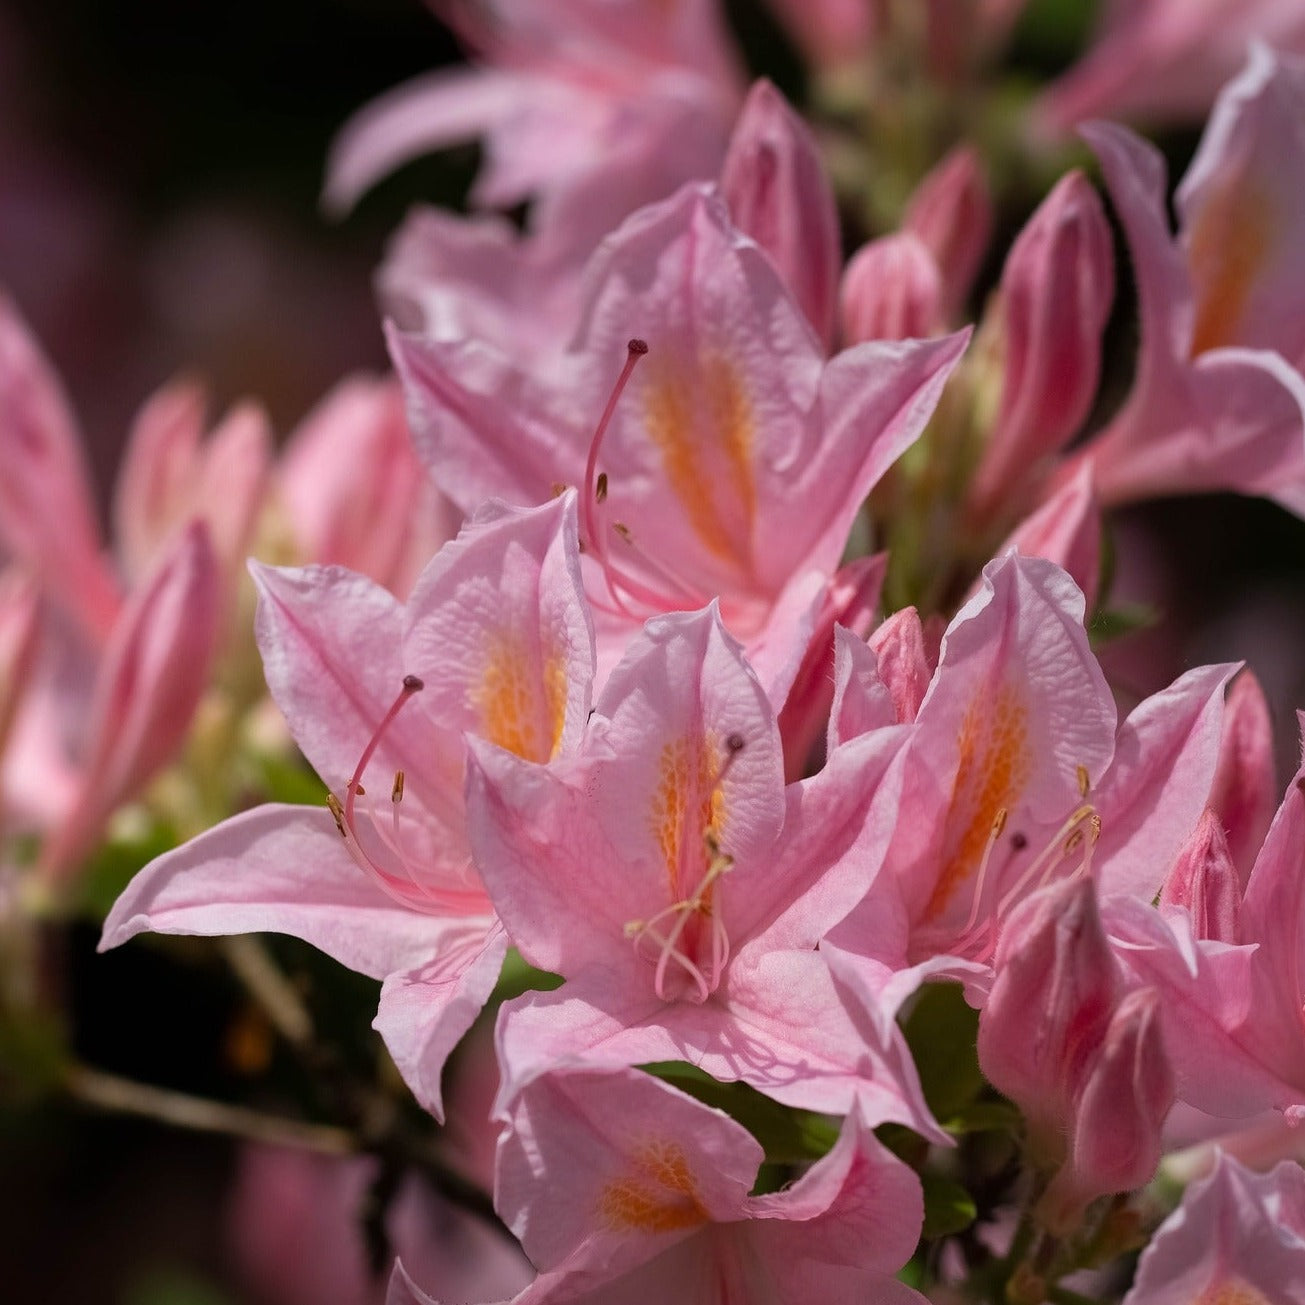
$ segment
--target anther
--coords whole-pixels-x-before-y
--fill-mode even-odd
[[[405,772],[400,769],[395,772],[391,796],[391,801],[397,804],[402,800],[404,792],[405,780]]]
[[[598,503],[605,502],[608,494],[608,479],[606,471],[598,474],[595,489],[595,498]]]
[[[1081,798],[1086,798],[1090,790],[1090,776],[1086,767],[1079,763],[1076,768],[1076,772],[1078,787]]]
[[[334,793],[328,792],[326,801],[334,820],[338,831],[342,837],[347,839],[348,835],[345,824],[343,808]]]

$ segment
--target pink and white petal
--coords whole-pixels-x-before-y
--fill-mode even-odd
[[[806,442],[787,457],[768,459],[769,485],[765,532],[757,538],[757,572],[774,580],[790,572],[795,555],[829,571],[835,570],[854,517],[870,490],[894,462],[917,439],[934,410],[946,382],[969,342],[968,330],[930,341],[878,341],[859,344],[839,354],[824,368]]]
[[[862,734],[899,723],[889,688],[880,674],[877,657],[866,642],[839,625],[835,630],[834,695],[830,713],[826,746],[830,754],[842,743]]]
[[[1297,307],[1305,291],[1305,234],[1293,180],[1305,166],[1305,65],[1257,43],[1251,46],[1246,67],[1220,94],[1194,160],[1177,191],[1175,203],[1199,307],[1194,333],[1193,353],[1225,343],[1276,351],[1297,368],[1305,365],[1305,333]]]
[[[472,139],[501,122],[516,110],[521,79],[510,73],[497,73],[480,68],[453,72],[437,72],[407,82],[368,104],[345,124],[331,146],[322,203],[327,210],[338,215],[346,214],[367,190],[398,167],[434,149]]]
[[[914,607],[906,607],[892,614],[873,631],[868,642],[877,660],[879,673],[890,694],[896,721],[903,724],[914,723],[938,665],[941,632],[931,635]]]
[[[782,1291],[792,1294],[803,1276],[833,1266],[859,1270],[867,1275],[864,1299],[871,1296],[909,1260],[919,1240],[924,1214],[923,1196],[917,1174],[882,1146],[855,1106],[845,1119],[835,1146],[788,1189],[749,1200],[748,1242]],[[902,1299],[921,1300],[913,1291]]]
[[[248,401],[236,405],[210,433],[197,470],[193,510],[207,522],[213,540],[214,550],[229,585],[236,583],[238,567],[245,559],[258,515],[262,508],[272,454],[272,435],[268,417],[262,406]]]
[[[944,1145],[947,1140],[925,1105],[910,1053],[898,1029],[882,1039],[879,1029],[857,1021],[842,1001],[823,957],[814,952],[783,951],[735,961],[728,973],[724,1010],[680,1004],[665,1015],[666,1027],[681,1048],[678,1055],[724,1081],[743,1080],[786,1105],[843,1115],[857,1103],[865,1119],[875,1125],[892,1119]]]
[[[430,958],[416,967],[387,974],[382,987],[378,1011],[372,1026],[380,1033],[399,1072],[422,1107],[444,1122],[441,1076],[448,1057],[483,1010],[497,982],[509,943],[506,933],[494,917],[446,920],[441,931],[432,930]]]
[[[721,915],[737,955],[773,950],[812,948],[864,898],[881,867],[897,821],[905,748],[911,736],[906,728],[886,728],[860,736],[835,750],[817,775],[786,788],[784,826],[777,843],[754,862],[737,858],[721,889]]]
[[[1227,699],[1218,764],[1209,795],[1209,804],[1222,823],[1230,851],[1244,887],[1271,822],[1276,804],[1276,779],[1272,723],[1265,694],[1253,672],[1246,669],[1234,680]]]
[[[1064,568],[1085,595],[1087,612],[1094,611],[1097,602],[1101,563],[1102,518],[1096,493],[1092,459],[1088,457],[1081,460],[1062,486],[1050,494],[1044,503],[1020,524],[996,551],[998,557],[1012,550],[1023,555],[1044,558]]]
[[[476,734],[529,760],[546,763],[561,749],[575,747],[588,716],[594,665],[594,635],[580,572],[575,494],[571,492],[536,509],[506,512],[491,521],[473,521],[433,559],[418,581],[405,612],[404,664],[425,682],[419,707],[445,728]]]
[[[582,484],[588,435],[586,416],[596,424],[607,395],[577,405],[575,394],[567,394],[564,407],[559,393],[520,370],[498,349],[478,340],[446,340],[407,334],[389,322],[386,329],[389,352],[404,389],[408,420],[419,458],[436,474],[441,488],[465,514],[472,514],[490,497],[526,507],[551,497],[554,485]],[[626,343],[622,341],[620,354],[611,355],[608,388],[618,375]]]
[[[1173,914],[1167,920],[1151,907],[1128,897],[1114,897],[1102,902],[1103,920],[1114,952],[1136,984],[1154,986],[1160,994],[1165,1045],[1179,1079],[1179,1099],[1212,1115],[1241,1120],[1270,1108],[1299,1112],[1305,1108],[1305,1050],[1299,1044],[1299,1007],[1284,1008],[1276,995],[1259,991],[1257,947],[1194,942],[1185,920]]]
[[[1238,669],[1234,664],[1195,668],[1138,706],[1119,729],[1113,762],[1100,787],[1088,796],[1101,817],[1101,832],[1094,855],[1094,871],[1103,894],[1126,893],[1150,902],[1159,890],[1163,875],[1194,828],[1206,804],[1217,763],[1223,719],[1225,685]]]
[[[1298,1164],[1285,1161],[1268,1173],[1255,1174],[1224,1154],[1220,1155],[1210,1176],[1189,1186],[1178,1209],[1162,1224],[1139,1260],[1136,1277],[1123,1305],[1184,1305],[1193,1300],[1254,1304],[1305,1299],[1305,1175]]]
[[[625,849],[611,843],[595,820],[588,791],[592,772],[587,764],[559,762],[547,767],[525,762],[503,750],[471,738],[467,771],[468,830],[476,864],[488,894],[513,943],[533,966],[569,977],[594,962],[612,967],[628,985],[643,968],[625,931],[627,921],[649,918],[667,903],[658,882],[631,883]]]
[[[84,742],[78,798],[40,854],[38,873],[52,884],[67,879],[94,842],[97,833],[113,809],[133,794],[180,750],[207,682],[219,632],[220,581],[206,526],[196,520],[178,536],[120,615],[96,672]]]
[[[132,881],[106,917],[100,950],[118,946],[142,932],[211,936],[264,931],[285,933],[304,939],[350,969],[379,979],[429,960],[449,926],[446,920],[412,911],[395,903],[354,863],[325,808],[267,805],[232,818],[150,863]]]
[[[631,1068],[593,1070],[566,1065],[525,1082],[508,1107],[498,1155],[495,1186],[497,1210],[541,1272],[600,1270],[615,1276],[649,1260],[711,1222],[726,1222],[743,1216],[764,1152],[747,1130],[720,1111],[700,1103],[650,1074]]]
[[[191,505],[207,399],[202,386],[184,378],[160,389],[145,402],[132,424],[114,488],[112,518],[119,560],[128,575],[138,576],[148,568],[149,562],[162,539]]]
[[[783,760],[774,710],[714,605],[697,613],[678,613],[650,620],[609,679],[596,706],[597,717],[607,722],[603,740],[613,755],[595,767],[591,784],[594,818],[620,856],[630,903],[634,884],[658,884],[663,894],[660,906],[687,897],[697,885],[679,882],[682,862],[703,856],[702,841],[707,822],[697,815],[708,808],[723,850],[742,866],[768,855],[783,822]],[[664,896],[669,875],[671,897]]]
[[[372,736],[402,688],[407,669],[402,658],[403,609],[390,593],[364,576],[338,567],[272,568],[254,562],[250,566],[260,597],[255,629],[270,690],[305,756],[332,789],[342,792]],[[454,734],[442,734],[411,702],[400,711],[384,736],[367,771],[387,793],[394,772],[404,770],[407,780],[404,802],[424,809],[461,843],[462,745]]]
[[[8,550],[43,578],[52,593],[96,640],[107,638],[120,606],[119,588],[101,552],[101,539],[81,437],[57,377],[10,299],[0,294],[0,455],[6,471],[0,479],[0,536]]]

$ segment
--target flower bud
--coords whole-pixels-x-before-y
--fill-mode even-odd
[[[909,607],[900,610],[885,620],[871,635],[868,642],[877,659],[879,676],[889,690],[898,723],[908,724],[914,721],[932,679],[936,661],[929,656],[925,629],[915,608]]]
[[[1062,1235],[1076,1228],[1085,1206],[1101,1195],[1134,1191],[1153,1178],[1161,1155],[1161,1127],[1176,1098],[1175,1076],[1162,1039],[1158,994],[1150,987],[1129,993],[1116,1008],[1104,1041],[1089,1070],[1076,1099],[1071,1155],[1043,1198],[1039,1212],[1049,1230]]]
[[[1098,913],[1094,883],[1085,877],[1055,883],[1031,895],[1014,910],[1003,927],[995,958],[995,981],[979,1022],[978,1055],[984,1074],[998,1089],[1022,1108],[1029,1123],[1031,1157],[1036,1166],[1049,1168],[1063,1160],[1075,1097],[1109,1026],[1116,990],[1116,968]]]
[[[1004,342],[1003,389],[998,415],[970,494],[975,510],[984,514],[1009,496],[1012,484],[1027,480],[1043,460],[1055,453],[1078,431],[1095,397],[1100,369],[1101,338],[1113,298],[1114,277],[1112,236],[1100,199],[1082,173],[1072,172],[1059,182],[1015,241],[1004,269],[997,309]]]
[[[868,340],[890,340],[927,337],[943,329],[942,283],[937,263],[923,242],[908,231],[867,242],[850,261],[843,277],[840,294],[841,337],[845,346]]]
[[[1256,676],[1247,668],[1236,678],[1227,698],[1219,758],[1208,801],[1210,808],[1219,818],[1228,840],[1228,847],[1243,890],[1277,807],[1277,790],[1272,725],[1267,702]]]
[[[734,224],[751,237],[767,252],[827,348],[831,342],[841,249],[836,202],[817,145],[809,129],[770,82],[763,79],[754,84],[743,107],[722,168],[720,186]]]
[[[1179,853],[1162,886],[1159,901],[1161,908],[1181,907],[1190,914],[1196,938],[1231,943],[1238,942],[1241,886],[1219,818],[1212,809],[1206,808],[1194,833]]]
[[[964,145],[954,150],[921,181],[903,217],[902,230],[917,236],[932,255],[941,277],[943,319],[950,320],[967,298],[975,276],[989,244],[993,223],[992,203],[976,150]]]

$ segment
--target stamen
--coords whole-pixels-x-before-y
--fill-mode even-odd
[[[628,341],[626,361],[609,397],[592,439],[586,465],[584,490],[581,506],[583,532],[592,554],[602,562],[606,552],[596,518],[595,506],[606,498],[606,480],[604,476],[601,499],[595,483],[599,451],[617,404],[639,359],[649,351],[645,341],[635,338]]]
[[[405,779],[405,775],[404,771],[400,769],[395,772],[394,782],[392,788],[391,799],[392,803],[397,804],[402,800],[404,791]]]
[[[997,812],[993,820],[977,871],[970,912],[962,931],[962,938],[974,928],[978,918],[985,883],[993,851],[1004,830],[1008,820],[1008,808],[1002,807]]]
[[[1090,776],[1086,767],[1080,763],[1076,767],[1076,773],[1080,797],[1086,799],[1090,790]]]

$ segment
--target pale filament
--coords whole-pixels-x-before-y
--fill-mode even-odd
[[[995,817],[978,869],[970,913],[954,947],[959,954],[966,954],[972,946],[983,944],[973,958],[981,961],[987,959],[995,949],[999,924],[1011,907],[1023,896],[1045,886],[1062,863],[1083,848],[1083,857],[1066,878],[1073,879],[1090,874],[1093,852],[1101,832],[1101,818],[1092,804],[1085,803],[1075,809],[1021,873],[984,920],[980,920],[983,892],[992,854],[1007,824],[1007,812],[1003,807]]]
[[[646,921],[629,921],[624,930],[637,947],[646,939],[652,941],[657,959],[654,972],[654,990],[660,1000],[669,1000],[666,988],[667,970],[672,963],[680,967],[695,985],[698,1001],[705,1001],[717,987],[730,955],[730,944],[724,924],[712,901],[713,886],[733,867],[733,858],[721,850],[709,828],[703,836],[711,860],[692,896],[670,904]],[[679,944],[689,923],[695,916],[708,922],[710,933],[709,959],[705,971]],[[669,916],[674,921],[666,933],[660,932],[660,926]]]
[[[639,620],[626,601],[631,599],[657,612],[673,608],[696,608],[704,605],[705,598],[701,590],[690,584],[636,543],[627,527],[617,521],[607,524],[600,520],[600,505],[607,500],[608,486],[606,473],[597,473],[599,452],[620,398],[639,359],[649,351],[646,342],[638,338],[629,340],[626,361],[604,409],[589,448],[581,504],[581,523],[584,545],[601,569],[611,604],[591,599],[600,610]],[[608,531],[616,535],[639,563],[668,586],[669,592],[657,592],[615,563],[608,547]]]
[[[346,787],[343,803],[332,793],[328,794],[327,803],[349,854],[356,864],[392,899],[407,908],[429,914],[474,908],[481,898],[478,892],[451,890],[443,891],[423,881],[417,861],[409,854],[401,828],[399,812],[405,785],[403,771],[396,772],[391,793],[390,831],[368,801],[367,814],[379,839],[403,869],[406,881],[379,865],[363,847],[358,834],[357,797],[366,795],[361,779],[383,736],[408,700],[425,686],[417,676],[405,676],[401,689],[369,740]]]

